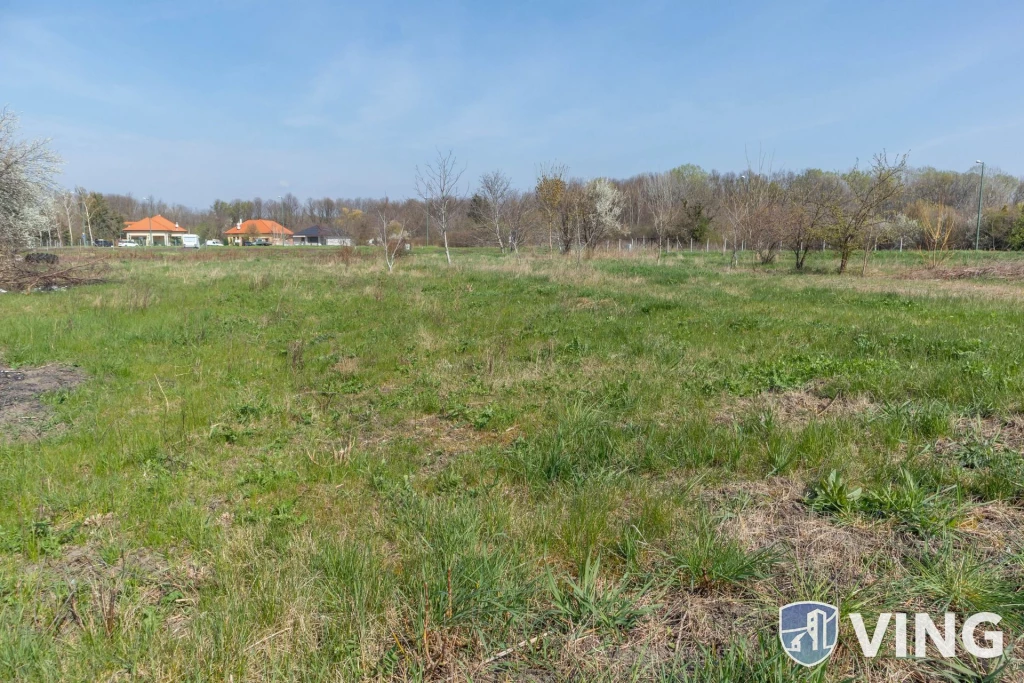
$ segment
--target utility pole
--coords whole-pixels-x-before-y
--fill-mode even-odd
[[[979,160],[975,163],[981,164],[981,171],[979,188],[977,216],[976,239],[975,250],[978,251],[980,243],[980,230],[982,211],[982,201],[983,195],[984,175],[985,165],[983,161]]]

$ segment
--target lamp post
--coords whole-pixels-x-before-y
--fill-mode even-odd
[[[985,164],[982,160],[978,160],[975,162],[981,165],[981,171],[979,188],[978,201],[975,249],[978,252],[980,243],[980,230],[982,210],[983,189]]]

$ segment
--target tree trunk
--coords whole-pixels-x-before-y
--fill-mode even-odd
[[[841,251],[841,262],[839,267],[838,274],[844,274],[849,260],[850,254],[850,250],[845,247]]]

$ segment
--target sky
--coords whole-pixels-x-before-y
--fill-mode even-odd
[[[216,198],[337,197],[414,197],[416,172],[442,151],[455,153],[469,190],[483,173],[500,168],[521,188],[531,187],[540,164],[565,163],[573,175],[621,177],[693,163],[708,169],[741,170],[765,157],[775,169],[845,169],[882,151],[910,154],[910,164],[968,171],[977,159],[1015,175],[1024,175],[1024,2],[983,0],[707,2],[658,1],[296,2],[231,0],[107,1],[0,0],[0,103],[17,113],[26,136],[47,137],[65,160],[62,184],[205,208]]]

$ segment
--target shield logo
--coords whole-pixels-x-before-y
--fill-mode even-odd
[[[797,663],[809,667],[814,666],[829,657],[836,645],[838,634],[838,608],[832,605],[818,602],[805,601],[787,604],[779,609],[779,636],[786,654]]]

